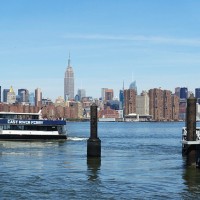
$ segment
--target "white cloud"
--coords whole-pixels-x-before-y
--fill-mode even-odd
[[[110,40],[129,41],[134,41],[143,42],[143,41],[161,44],[169,44],[180,45],[184,45],[199,46],[200,44],[200,38],[180,38],[172,37],[154,36],[135,35],[123,35],[119,36],[115,35],[109,35],[91,34],[69,34],[64,36],[65,39],[74,39],[93,40]]]

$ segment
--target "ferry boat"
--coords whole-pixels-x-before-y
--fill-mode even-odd
[[[62,120],[56,120],[42,119],[41,116],[41,111],[40,109],[39,113],[26,113],[4,112],[0,112],[0,141],[3,140],[16,141],[20,141],[47,140],[66,140],[67,138],[65,126],[66,125],[66,121]]]

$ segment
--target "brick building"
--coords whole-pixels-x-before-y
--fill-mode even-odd
[[[124,114],[126,115],[134,113],[136,113],[136,91],[133,89],[128,89],[124,90],[124,101],[125,111],[124,109],[125,113]]]
[[[101,118],[119,118],[119,113],[115,110],[114,110],[109,107],[105,108],[107,109],[101,110],[98,112],[98,117]]]
[[[153,120],[158,121],[170,121],[174,120],[176,121],[178,120],[179,110],[179,97],[175,95],[172,95],[172,92],[168,90],[163,90],[155,88],[149,90],[149,114],[153,116]]]

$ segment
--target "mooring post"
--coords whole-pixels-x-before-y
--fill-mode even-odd
[[[101,141],[98,137],[97,130],[98,122],[97,109],[97,105],[94,103],[93,103],[90,108],[90,116],[91,114],[90,123],[90,137],[87,141],[87,157],[101,157]]]
[[[187,107],[186,118],[187,136],[187,141],[196,141],[196,98],[195,98],[192,96],[190,96],[187,100]],[[187,165],[196,165],[197,161],[196,148],[198,146],[194,145],[188,145],[187,150]]]

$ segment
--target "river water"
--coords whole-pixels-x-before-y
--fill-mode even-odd
[[[98,135],[101,140],[101,159],[87,159],[87,140],[90,134],[90,126],[89,122],[67,122],[68,140],[65,142],[0,142],[0,199],[60,199],[200,199],[200,170],[185,166],[185,161],[181,153],[181,128],[185,124],[181,122],[147,123],[143,122],[129,123],[118,122],[111,123],[107,122],[98,124]]]

